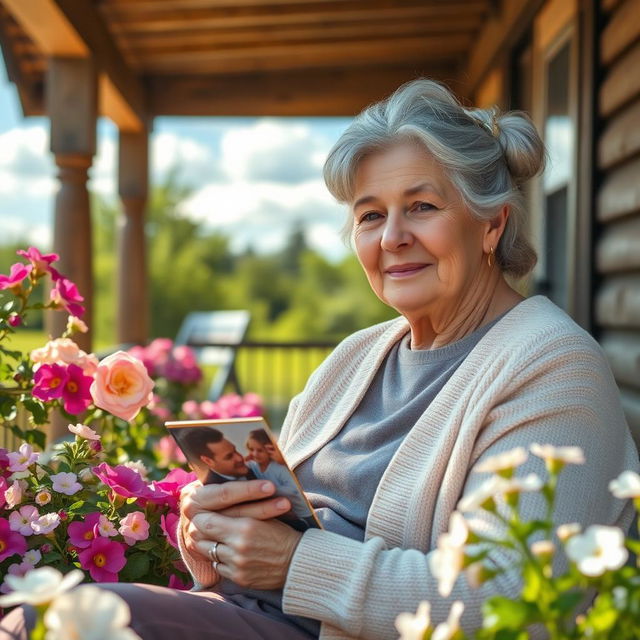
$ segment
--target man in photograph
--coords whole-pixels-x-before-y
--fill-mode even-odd
[[[181,440],[188,452],[190,458],[201,461],[209,470],[206,476],[203,480],[203,484],[220,484],[230,480],[253,480],[257,477],[246,464],[243,456],[236,448],[234,444],[225,438],[222,432],[214,428],[199,428],[190,429]]]

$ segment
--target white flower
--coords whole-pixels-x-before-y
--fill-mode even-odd
[[[483,508],[497,495],[501,493],[505,480],[499,476],[491,476],[480,485],[476,490],[469,494],[462,497],[458,504],[458,509],[463,512],[474,511]]]
[[[68,430],[78,436],[85,439],[90,440],[100,440],[101,436],[88,426],[79,423],[75,425],[69,424],[68,426]]]
[[[566,552],[569,558],[576,563],[580,572],[587,576],[593,577],[602,575],[606,570],[614,570],[623,566],[628,558],[628,552],[624,545],[625,538],[623,533],[619,528],[606,526],[592,525],[582,535],[575,535],[569,539],[566,545]]]
[[[49,513],[39,517],[38,519],[33,521],[31,524],[33,531],[37,534],[47,534],[54,530],[60,523],[60,516],[56,513]]]
[[[527,451],[522,447],[518,447],[509,451],[498,454],[488,458],[473,469],[477,472],[488,472],[493,473],[510,472],[524,463],[528,457]]]
[[[401,613],[396,617],[395,626],[400,635],[400,640],[422,640],[426,631],[430,625],[430,602],[424,601],[419,604],[416,615],[406,612]]]
[[[440,624],[436,627],[430,640],[450,640],[460,629],[460,618],[464,610],[464,604],[460,601],[455,601],[452,606],[447,621]]]
[[[148,480],[148,471],[144,463],[140,460],[133,461],[127,461],[122,465],[137,472],[141,476],[143,480]]]
[[[38,491],[35,497],[35,501],[38,505],[43,506],[49,503],[52,497],[49,491],[45,489]]]
[[[75,316],[69,315],[67,322],[67,331],[71,333],[77,333],[75,332],[85,333],[89,330],[85,322],[79,318]]]
[[[640,475],[630,470],[626,470],[620,474],[617,478],[609,483],[609,489],[614,496],[619,499],[640,498]]]
[[[439,535],[437,547],[429,556],[429,563],[431,571],[438,581],[438,591],[442,597],[448,597],[459,574],[463,568],[465,557],[465,544],[469,536],[469,529],[465,519],[459,512],[452,512],[450,519],[449,532]]]
[[[128,628],[130,621],[130,613],[128,605],[120,596],[92,585],[83,585],[73,591],[57,598],[45,613],[44,620],[47,629],[46,640],[68,640],[72,638],[79,640],[142,640],[135,632]]]
[[[26,552],[23,557],[23,562],[30,564],[33,568],[42,559],[42,555],[40,551],[36,549],[31,549]]]
[[[7,455],[9,462],[9,471],[16,472],[21,472],[27,470],[29,466],[37,461],[40,454],[33,451],[33,448],[28,443],[23,443],[19,448],[17,452],[11,452]]]
[[[505,494],[510,494],[539,491],[544,486],[542,481],[536,474],[532,473],[524,477],[516,477],[503,481],[501,488],[501,492]]]
[[[49,602],[61,594],[77,585],[84,577],[83,572],[75,569],[65,575],[51,567],[42,567],[28,572],[24,577],[15,575],[7,575],[5,581],[14,592],[0,598],[0,607],[6,607],[21,604],[41,605]]]
[[[82,485],[77,482],[77,476],[75,473],[67,472],[62,472],[49,476],[53,482],[52,487],[54,491],[68,495],[73,495],[82,489]]]
[[[561,525],[557,527],[556,533],[559,539],[563,542],[565,542],[582,531],[582,526],[578,523],[566,523]]]
[[[573,446],[559,447],[555,447],[549,444],[541,445],[533,442],[530,447],[531,453],[544,460],[548,469],[556,472],[566,464],[585,464],[584,454],[581,448]]]

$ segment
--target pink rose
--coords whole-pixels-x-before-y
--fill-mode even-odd
[[[136,416],[140,409],[151,401],[154,384],[142,362],[124,351],[119,351],[100,361],[95,375],[95,379],[90,389],[95,405],[127,421],[131,420]]]

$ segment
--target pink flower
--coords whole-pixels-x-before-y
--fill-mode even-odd
[[[154,450],[159,458],[159,466],[166,467],[171,462],[178,462],[185,463],[186,459],[181,449],[177,445],[172,436],[162,436],[156,444]]]
[[[8,453],[9,466],[8,469],[12,472],[18,472],[27,470],[29,466],[35,463],[39,457],[39,453],[33,451],[33,449],[28,443],[23,443],[19,448],[17,452]]]
[[[97,526],[99,522],[101,513],[95,512],[86,515],[83,521],[76,521],[69,524],[67,532],[71,543],[78,548],[85,548],[89,547],[91,543],[97,536]]]
[[[31,523],[39,518],[38,510],[34,506],[28,505],[20,507],[19,511],[13,511],[9,516],[9,522],[11,530],[19,533],[24,536],[29,536],[33,534]]]
[[[59,259],[58,255],[54,253],[48,254],[41,254],[39,250],[30,246],[28,250],[18,250],[16,254],[26,258],[30,261],[35,272],[36,276],[49,272],[50,274],[53,270],[57,276],[57,271],[50,268],[51,264]]]
[[[123,497],[128,498],[132,497],[145,499],[150,497],[151,492],[139,473],[129,468],[122,465],[111,467],[106,463],[102,463],[93,468],[93,473],[107,486],[116,494]]]
[[[104,537],[98,537],[93,540],[88,548],[79,553],[79,560],[82,568],[89,571],[91,577],[97,582],[118,582],[118,573],[126,564],[124,545]]]
[[[182,410],[188,419],[200,419],[201,417],[200,406],[198,402],[194,400],[186,400],[182,405]]]
[[[186,485],[196,480],[198,476],[193,472],[188,472],[180,468],[175,468],[168,473],[162,481],[154,482],[153,485],[154,489],[159,489],[163,491],[167,497],[165,498],[164,502],[169,505],[171,509],[175,509],[179,500],[181,490]]]
[[[9,277],[0,273],[0,290],[10,289],[16,292],[20,290],[22,281],[30,275],[32,269],[31,265],[26,265],[22,263],[16,263],[11,266]]]
[[[206,400],[200,403],[199,411],[204,419],[215,419],[225,417],[216,403]]]
[[[119,351],[100,361],[95,379],[91,387],[91,392],[95,405],[123,419],[128,421],[134,418],[142,407],[151,401],[154,384],[142,362],[123,351]]]
[[[56,282],[54,287],[51,291],[50,295],[51,299],[57,307],[65,309],[69,314],[77,317],[81,317],[85,311],[84,307],[80,304],[84,299],[79,293],[76,285],[72,282],[64,277],[60,277]]]
[[[15,554],[23,555],[27,549],[27,543],[25,537],[19,533],[11,530],[9,521],[3,518],[0,518],[0,562]]]
[[[66,368],[56,364],[44,364],[39,367],[34,376],[34,387],[32,391],[32,395],[41,400],[46,401],[61,397],[68,375]]]
[[[178,549],[178,539],[177,528],[179,520],[179,516],[174,513],[167,513],[166,515],[162,515],[160,519],[160,524],[161,528],[165,534],[170,545],[177,549]]]
[[[59,513],[49,513],[41,516],[32,522],[31,524],[33,531],[37,534],[41,534],[46,535],[55,529],[60,523],[61,519]]]
[[[101,514],[97,526],[97,531],[101,537],[111,537],[116,536],[118,532],[112,522],[108,519],[106,515]]]
[[[6,503],[5,493],[7,489],[7,482],[5,478],[1,476],[0,477],[0,508],[4,507]]]
[[[74,364],[70,364],[67,368],[68,379],[63,386],[62,395],[65,411],[72,414],[79,414],[86,410],[92,399],[90,389],[93,382],[93,378],[84,374],[83,370],[78,366]]]
[[[50,475],[50,477],[53,482],[52,489],[56,492],[71,496],[73,495],[82,489],[82,485],[77,482],[77,475],[70,472],[61,472],[56,474]]]
[[[136,541],[146,540],[149,536],[149,524],[145,518],[144,512],[136,511],[126,515],[120,522],[120,526],[119,531],[122,535],[126,543],[130,546],[134,545]]]
[[[16,479],[11,486],[5,490],[4,495],[6,501],[6,505],[9,509],[13,509],[13,508],[22,502],[24,490],[23,484],[24,483]]]
[[[70,432],[75,434],[79,437],[88,440],[100,440],[101,436],[88,426],[79,423],[75,425],[68,424],[68,429]]]
[[[10,326],[14,328],[20,327],[22,323],[22,319],[21,316],[15,313],[9,316],[7,321]]]

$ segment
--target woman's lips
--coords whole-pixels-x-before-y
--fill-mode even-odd
[[[390,277],[397,278],[409,277],[423,270],[430,265],[423,263],[410,263],[408,264],[398,265],[386,268],[386,272]]]

